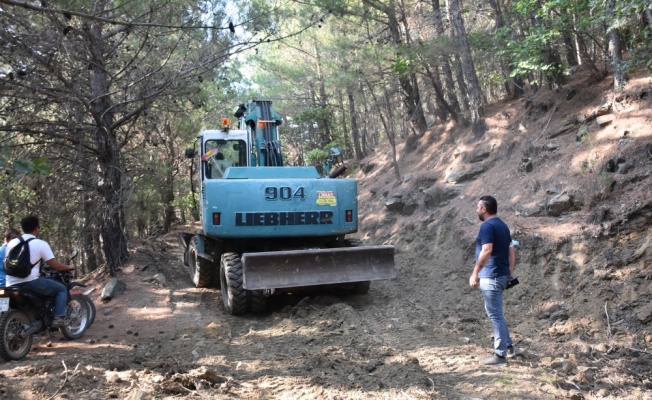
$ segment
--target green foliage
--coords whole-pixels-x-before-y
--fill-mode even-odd
[[[311,107],[300,111],[293,115],[293,121],[297,124],[311,124],[317,121],[328,122],[332,119],[333,113],[331,109],[323,107]]]
[[[37,157],[30,159],[12,159],[12,155],[9,147],[6,143],[2,148],[2,152],[0,155],[0,170],[5,172],[5,174],[12,176],[14,181],[20,180],[23,176],[33,174],[48,174],[53,171],[47,163],[47,158],[44,156]]]
[[[394,72],[400,76],[404,76],[411,72],[415,65],[415,60],[411,57],[403,55],[398,55],[394,61],[392,68]]]
[[[308,165],[321,165],[328,159],[329,155],[328,151],[318,148],[306,152],[306,159]]]

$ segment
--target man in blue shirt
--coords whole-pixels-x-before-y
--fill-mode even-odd
[[[20,236],[20,233],[15,229],[11,228],[5,231],[4,240],[4,244],[0,248],[0,287],[5,287],[6,283],[6,275],[4,271],[4,260],[6,256],[7,243],[11,240]]]
[[[494,339],[494,355],[481,361],[481,365],[503,365],[507,363],[506,358],[514,355],[514,350],[503,313],[503,293],[515,264],[515,248],[510,246],[512,241],[510,231],[506,224],[497,217],[497,200],[491,196],[484,196],[479,199],[476,212],[479,218],[483,222],[476,238],[475,265],[469,280],[471,288],[480,288],[484,298],[486,312],[492,323]]]

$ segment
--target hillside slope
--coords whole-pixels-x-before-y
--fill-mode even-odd
[[[39,335],[25,361],[0,363],[0,397],[34,399],[289,399],[628,399],[652,399],[652,129],[652,83],[649,77],[633,78],[623,94],[610,101],[609,81],[595,83],[579,72],[561,92],[542,91],[532,98],[491,105],[486,111],[489,129],[484,138],[474,139],[466,128],[458,126],[435,127],[420,139],[416,151],[398,150],[402,182],[396,182],[388,146],[381,146],[358,165],[349,164],[359,182],[360,230],[357,236],[370,244],[391,243],[397,247],[397,279],[374,282],[368,295],[325,293],[271,298],[267,313],[236,318],[223,312],[219,289],[196,289],[191,284],[176,231],[161,237],[132,241],[130,261],[118,273],[127,286],[123,294],[105,303],[98,296],[110,278],[100,271],[85,278],[97,307],[97,319],[80,341],[63,341],[59,333]],[[520,243],[516,273],[522,283],[506,293],[506,319],[521,352],[503,368],[481,368],[477,362],[492,352],[491,330],[479,291],[467,287],[473,263],[473,243],[479,224],[474,211],[478,197],[492,193],[499,201],[499,213]]]
[[[608,79],[597,83],[579,71],[561,91],[543,90],[532,98],[491,105],[486,111],[489,132],[478,140],[464,127],[435,127],[419,140],[417,151],[398,150],[402,183],[395,182],[389,147],[384,147],[361,162],[356,176],[361,182],[362,233],[367,237],[398,246],[402,285],[452,333],[467,336],[478,333],[478,324],[486,325],[482,335],[490,334],[483,308],[478,304],[479,293],[468,288],[468,278],[473,267],[474,239],[480,224],[474,212],[479,196],[493,194],[499,202],[499,215],[512,228],[512,236],[520,242],[516,273],[522,283],[507,293],[506,313],[512,332],[524,347],[538,348],[536,361],[549,368],[569,386],[602,394],[629,393],[628,385],[651,389],[652,310],[652,80],[647,76],[634,77],[622,93],[613,97]]]

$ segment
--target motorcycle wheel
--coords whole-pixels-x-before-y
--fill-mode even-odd
[[[93,323],[95,319],[96,313],[96,308],[91,298],[85,295],[82,295],[83,299],[87,302],[89,309],[89,320],[87,328],[91,326]]]
[[[32,345],[33,338],[32,334],[24,336],[22,333],[30,323],[28,316],[20,310],[11,310],[0,315],[0,354],[4,360],[8,361],[15,360],[22,360],[29,352]]]
[[[90,325],[90,308],[89,303],[85,300],[83,295],[74,294],[76,295],[71,295],[67,304],[65,319],[69,322],[64,326],[60,327],[60,331],[65,338],[69,340],[79,339]]]

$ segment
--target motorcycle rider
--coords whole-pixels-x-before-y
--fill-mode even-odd
[[[40,276],[40,265],[42,261],[55,270],[64,271],[71,271],[75,268],[70,265],[63,264],[56,260],[49,244],[38,238],[40,227],[38,217],[31,215],[24,217],[21,221],[21,227],[24,233],[22,236],[23,240],[35,239],[29,242],[30,258],[30,263],[34,265],[29,276],[22,278],[7,275],[6,280],[6,286],[17,286],[22,287],[45,296],[51,296],[55,298],[54,319],[52,324],[53,328],[63,326],[66,309],[67,289],[63,284]],[[17,238],[10,241],[7,245],[7,254],[21,241]]]

